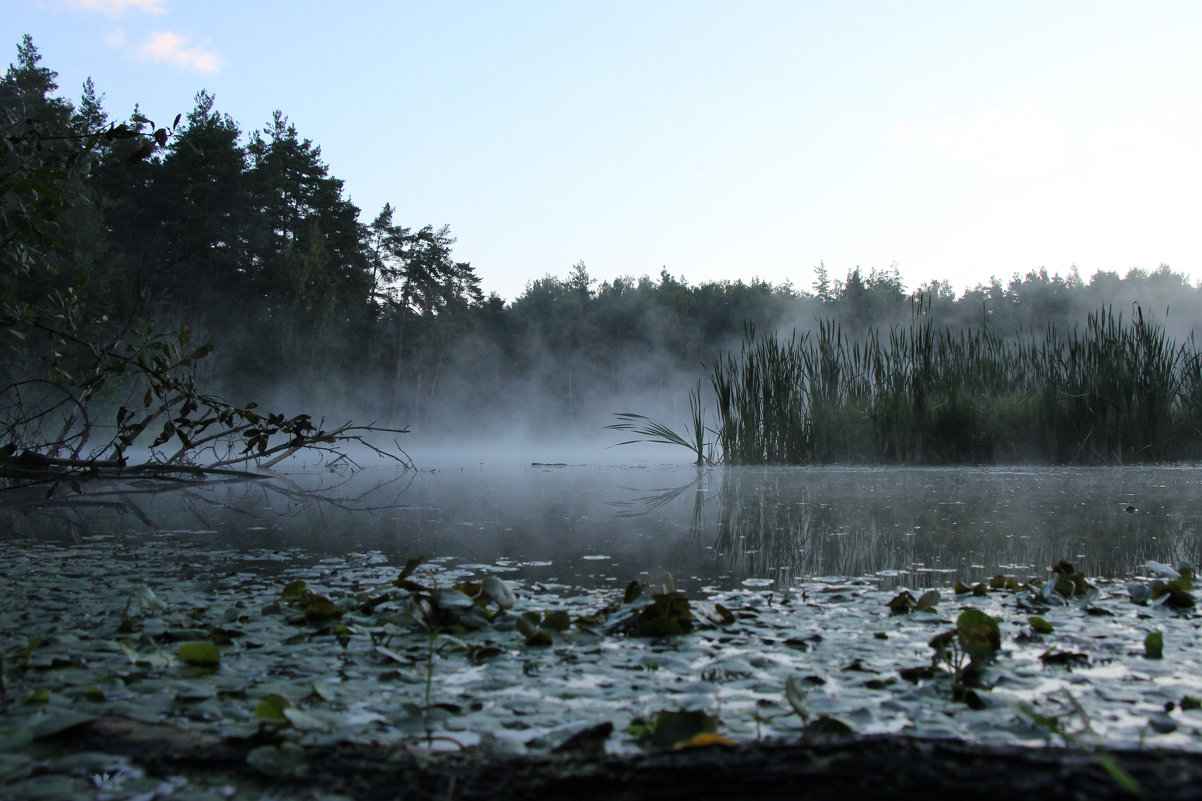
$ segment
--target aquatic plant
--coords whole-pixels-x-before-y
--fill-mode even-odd
[[[787,340],[761,333],[748,323],[741,349],[716,360],[710,369],[717,419],[715,445],[721,461],[732,464],[792,464],[841,462],[940,463],[988,463],[1031,460],[1058,463],[1127,463],[1189,458],[1202,454],[1202,358],[1192,337],[1179,346],[1136,305],[1129,321],[1107,307],[1088,316],[1084,327],[1065,331],[1053,325],[1039,334],[1033,329],[1008,338],[987,327],[954,331],[937,329],[929,317],[918,316],[909,326],[868,331],[862,340],[850,341],[835,322],[820,322],[815,335],[792,333]],[[646,440],[679,445],[694,451],[702,464],[704,433],[699,388],[689,396],[695,432],[691,440],[633,413],[623,413],[614,428],[637,431]]]
[[[689,393],[690,415],[688,437],[682,436],[663,424],[652,420],[644,415],[629,412],[615,413],[621,422],[606,426],[606,429],[628,431],[638,434],[639,438],[616,443],[620,445],[649,442],[682,446],[696,455],[696,464],[700,466],[714,462],[707,452],[706,434],[707,429],[704,423],[701,399],[701,387],[699,382],[697,388]]]

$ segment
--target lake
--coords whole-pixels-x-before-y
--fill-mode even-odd
[[[704,713],[709,724],[734,741],[810,736],[803,726],[829,719],[855,734],[903,734],[1001,744],[1155,745],[1192,750],[1202,747],[1201,659],[1193,594],[1176,604],[1152,596],[1160,563],[1197,562],[1202,476],[1198,468],[705,468],[648,461],[547,464],[461,458],[426,461],[418,472],[372,467],[350,473],[299,467],[257,482],[212,480],[171,490],[136,482],[91,487],[85,496],[8,495],[0,544],[0,644],[10,705],[0,730],[0,794],[42,791],[96,799],[115,789],[131,795],[158,787],[156,769],[122,753],[94,755],[100,774],[81,774],[72,757],[44,745],[65,729],[113,718],[200,732],[241,744],[269,730],[272,740],[246,757],[269,776],[297,774],[307,756],[339,743],[456,748],[475,745],[499,753],[548,753],[588,731],[603,731],[595,747],[619,754],[646,748],[664,715]],[[996,622],[997,641],[978,672],[953,645],[966,614]],[[1049,568],[1064,558],[1080,570],[1064,591]],[[645,583],[637,599],[626,591],[634,578]],[[671,621],[684,621],[684,630],[661,637]],[[35,771],[30,757],[59,760]]]
[[[519,578],[592,588],[670,573],[680,582],[720,588],[817,576],[870,577],[887,586],[926,587],[981,580],[996,574],[1042,575],[1058,560],[1067,558],[1092,577],[1126,577],[1150,560],[1199,562],[1198,520],[1202,520],[1202,469],[1191,467],[1034,468],[769,468],[715,467],[642,462],[551,465],[497,461],[468,464],[461,460],[412,473],[377,466],[349,474],[300,469],[266,482],[218,482],[177,492],[139,492],[137,487],[119,487],[105,497],[110,505],[84,507],[38,520],[25,515],[12,521],[13,530],[33,529],[57,538],[93,531],[135,537],[162,533],[219,548],[308,550],[320,555],[378,551],[400,562],[415,555],[500,567]]]

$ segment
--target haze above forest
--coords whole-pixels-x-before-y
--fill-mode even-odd
[[[583,262],[564,266],[563,275],[534,277],[512,302],[480,291],[479,266],[456,260],[452,230],[441,221],[401,221],[387,204],[364,225],[342,182],[324,164],[320,149],[277,110],[264,128],[250,130],[220,111],[213,97],[201,91],[160,154],[130,165],[134,140],[112,140],[102,146],[81,188],[89,201],[61,215],[59,247],[49,255],[51,269],[19,285],[18,294],[31,299],[75,287],[87,292],[95,321],[155,320],[160,327],[188,323],[197,339],[217,346],[207,376],[239,402],[252,398],[338,410],[393,424],[468,433],[481,429],[516,432],[596,431],[623,408],[679,414],[687,391],[722,351],[739,345],[748,321],[763,331],[811,330],[819,320],[834,319],[852,336],[910,321],[918,309],[945,327],[986,326],[1005,335],[1053,324],[1069,327],[1104,305],[1130,317],[1137,303],[1145,316],[1165,322],[1170,335],[1182,340],[1202,321],[1202,291],[1166,265],[1086,276],[1037,270],[995,279],[957,295],[938,277],[916,287],[905,286],[895,268],[815,265],[813,272],[780,285],[757,280],[754,265],[732,265],[732,280],[692,284],[668,272],[596,282]],[[4,108],[66,132],[97,131],[113,123],[99,88],[88,82],[78,100],[67,100],[27,36],[0,89]],[[4,377],[40,370],[39,342],[29,342]]]

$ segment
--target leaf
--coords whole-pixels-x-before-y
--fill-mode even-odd
[[[194,666],[215,667],[220,663],[220,650],[210,642],[191,642],[179,646],[178,653],[180,660]]]
[[[97,715],[58,709],[60,710],[47,710],[47,714],[31,727],[32,736],[36,739],[50,737],[68,730],[93,721],[97,719]]]
[[[1151,659],[1163,659],[1163,654],[1164,640],[1162,632],[1152,632],[1147,635],[1144,640],[1145,654],[1146,658]]]
[[[919,598],[914,609],[921,611],[933,610],[941,599],[940,593],[936,590],[932,590],[925,591]]]
[[[246,760],[254,769],[267,776],[279,779],[298,779],[306,775],[308,769],[303,748],[290,741],[279,746],[265,745],[254,748],[248,753]]]
[[[271,694],[259,702],[256,706],[254,712],[256,718],[273,723],[285,723],[287,719],[284,713],[286,709],[294,708],[292,702],[285,696],[278,694]]]
[[[302,580],[296,580],[286,585],[281,593],[280,600],[285,603],[288,603],[302,600],[308,593],[306,583]]]
[[[962,646],[973,662],[990,658],[1001,648],[1000,631],[996,620],[978,609],[966,609],[957,619],[956,630]]]
[[[567,631],[571,625],[571,619],[568,613],[562,610],[555,610],[557,611],[546,612],[541,623],[541,628],[560,632]]]
[[[138,147],[127,156],[126,162],[130,165],[138,164],[144,160],[153,153],[155,146],[153,140],[147,140]]]
[[[812,707],[809,703],[807,690],[799,679],[795,676],[789,676],[785,683],[785,693],[786,699],[794,711],[801,717],[803,724],[807,723],[814,714]]]
[[[819,738],[833,738],[853,736],[855,732],[850,726],[838,719],[825,715],[820,715],[813,721],[805,725],[802,736],[808,739]]]
[[[682,746],[702,734],[715,734],[717,730],[717,720],[703,711],[665,711],[658,712],[653,722],[650,743],[653,747],[668,748]]]
[[[518,616],[515,622],[515,626],[519,633],[528,639],[534,636],[540,629],[540,620],[537,612],[528,612]]]
[[[300,731],[323,731],[329,728],[327,723],[299,709],[291,707],[286,707],[282,709],[282,713],[292,727]]]
[[[483,592],[497,604],[498,608],[505,610],[512,608],[516,602],[516,597],[506,582],[494,575],[489,575],[482,582]]]
[[[916,602],[912,594],[907,591],[903,591],[888,601],[888,606],[892,615],[907,614],[911,612],[916,606]]]
[[[1054,627],[1046,620],[1039,616],[1029,616],[1028,622],[1034,632],[1041,634],[1050,634],[1054,632]]]

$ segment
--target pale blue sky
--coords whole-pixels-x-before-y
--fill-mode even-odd
[[[1051,271],[1153,269],[1162,263],[1202,279],[1202,2],[737,2],[567,2],[278,2],[274,0],[8,0],[0,29],[10,63],[21,35],[29,32],[69,97],[92,75],[112,117],[126,117],[135,103],[159,122],[191,109],[195,92],[203,88],[246,130],[262,127],[278,107],[313,141],[368,221],[389,201],[403,225],[449,224],[458,239],[456,255],[473,263],[486,288],[512,300],[529,281],[549,273],[562,276],[580,259],[598,279],[669,271],[692,282],[757,277],[809,289],[819,260],[838,278],[850,269],[897,266],[908,288],[932,279],[949,279],[957,289],[1045,266]]]

